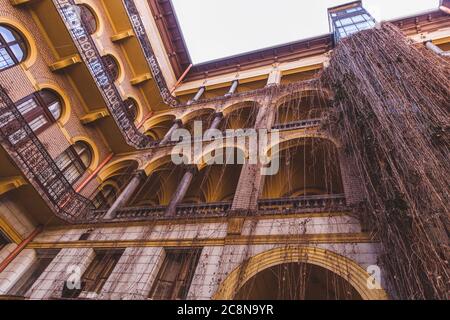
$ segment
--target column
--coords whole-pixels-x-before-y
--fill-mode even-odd
[[[193,166],[189,166],[178,186],[177,189],[172,197],[167,209],[166,214],[169,216],[174,216],[176,213],[176,206],[182,201],[186,194],[194,176],[195,172],[197,171],[197,167],[195,165]]]
[[[267,86],[279,85],[281,82],[282,75],[280,70],[279,70],[277,65],[275,65],[269,75],[267,83]]]
[[[219,112],[217,113],[215,113],[214,118],[209,128],[210,129],[217,129],[222,121],[223,119],[223,113]]]
[[[182,123],[181,120],[177,119],[178,120],[175,120],[173,125],[172,126],[161,141],[160,141],[159,145],[162,146],[168,143],[171,139],[171,137],[174,131],[182,127]]]
[[[142,171],[136,172],[131,180],[119,196],[115,201],[106,214],[104,218],[105,219],[113,219],[116,215],[118,210],[124,206],[131,198],[143,179],[144,175],[145,174]]]
[[[238,80],[234,80],[232,83],[232,84],[227,94],[224,95],[226,96],[230,96],[234,94],[238,86],[239,82]]]
[[[443,50],[437,46],[431,41],[427,41],[429,42],[426,42],[426,47],[430,50],[439,55],[444,56],[450,56],[450,53]]]
[[[206,89],[206,88],[207,87],[203,86],[201,87],[200,87],[198,91],[192,100],[189,101],[188,104],[189,105],[200,100],[200,99],[204,93]]]

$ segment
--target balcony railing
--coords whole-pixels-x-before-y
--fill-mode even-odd
[[[346,204],[344,194],[330,194],[328,195],[322,195],[304,196],[293,198],[265,199],[258,201],[258,208],[260,212],[268,214],[271,213],[281,214],[307,211],[328,210],[340,210],[345,208]]]
[[[1,144],[18,167],[47,203],[61,219],[72,222],[78,219],[83,218],[89,209],[93,207],[91,202],[74,191],[73,187],[67,180],[47,151],[46,147],[42,144],[8,95],[4,88],[0,88],[0,132]]]
[[[271,128],[273,129],[284,130],[288,130],[299,129],[317,126],[321,124],[322,119],[320,118],[316,118],[318,119],[309,119],[292,122],[286,123],[276,124]]]
[[[133,119],[130,118],[125,105],[112,77],[103,62],[102,58],[94,41],[88,32],[76,9],[75,0],[52,0],[72,39],[95,82],[104,100],[109,111],[123,135],[129,145],[139,149],[146,148],[153,145],[149,137],[141,133],[136,127]]]
[[[134,30],[136,36],[141,46],[144,55],[152,73],[153,78],[157,85],[160,92],[162,98],[165,103],[171,106],[177,106],[179,103],[172,95],[168,87],[151,45],[149,38],[146,31],[142,20],[134,0],[123,0],[124,6],[126,10],[132,26]]]
[[[219,202],[215,203],[189,204],[178,205],[175,216],[165,216],[167,206],[139,207],[134,207],[124,208],[118,211],[117,215],[113,221],[142,220],[163,220],[183,218],[220,217],[227,216],[230,211],[232,206],[232,202]],[[345,196],[341,194],[327,195],[307,196],[292,198],[285,198],[262,200],[258,200],[258,211],[254,214],[261,215],[298,213],[305,212],[320,212],[326,210],[346,210]],[[99,222],[108,210],[97,210],[92,212],[92,219]]]

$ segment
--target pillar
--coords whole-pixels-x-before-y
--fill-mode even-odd
[[[174,131],[182,127],[182,123],[181,120],[177,119],[178,120],[175,120],[173,125],[172,126],[161,141],[160,141],[159,145],[162,146],[168,143],[171,139],[171,137]]]
[[[191,183],[195,173],[197,169],[196,166],[190,166],[185,173],[178,186],[177,189],[172,197],[167,209],[166,214],[169,216],[174,216],[176,213],[176,206],[182,201],[186,194]]]
[[[430,50],[439,55],[446,56],[450,56],[450,53],[446,52],[437,46],[431,41],[427,41],[429,42],[426,42],[426,47]]]
[[[122,192],[115,201],[106,214],[104,218],[105,219],[113,219],[116,215],[118,210],[126,204],[131,198],[143,179],[144,175],[142,171],[138,171],[140,172],[135,173],[132,179],[131,180]]]
[[[227,94],[224,95],[226,96],[230,96],[234,94],[238,86],[239,82],[238,80],[234,80],[232,83],[232,84]]]
[[[219,112],[217,113],[215,113],[214,118],[209,128],[210,129],[218,129],[219,126],[223,119],[223,113]]]
[[[206,88],[207,87],[203,86],[201,87],[200,87],[198,91],[192,100],[189,101],[188,104],[189,105],[200,100],[200,99],[204,93],[206,89]]]

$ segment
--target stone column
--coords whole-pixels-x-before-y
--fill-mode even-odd
[[[174,216],[176,213],[176,207],[183,199],[186,194],[191,183],[195,173],[197,170],[196,166],[189,166],[178,186],[177,189],[172,197],[167,209],[166,214],[166,215],[170,216]]]
[[[175,120],[173,125],[172,126],[161,141],[160,141],[159,145],[162,146],[168,143],[171,139],[171,137],[174,131],[182,127],[182,123],[181,120],[177,119],[178,120]]]
[[[233,201],[232,207],[232,211],[253,211],[257,210],[257,205],[259,196],[262,191],[264,181],[264,177],[261,174],[262,165],[259,160],[257,164],[250,164],[248,163],[243,165]],[[272,127],[274,120],[274,111],[272,107],[272,98],[269,96],[262,102],[256,118],[255,129],[269,129]]]
[[[104,219],[113,219],[116,215],[118,210],[124,206],[131,198],[138,187],[142,181],[145,174],[141,171],[136,172],[131,180],[122,192],[118,197],[105,215]]]
[[[217,129],[222,121],[223,119],[223,113],[219,112],[217,113],[215,113],[214,118],[209,128],[210,129]]]
[[[225,94],[226,97],[230,96],[234,94],[238,86],[239,82],[238,80],[234,80],[232,83],[232,84],[227,94]]]
[[[200,87],[198,91],[192,100],[189,101],[188,104],[189,105],[200,100],[200,99],[204,93],[206,89],[206,88],[207,87],[203,86],[201,87]]]
[[[444,56],[450,56],[450,52],[446,52],[437,46],[431,41],[427,41],[429,42],[426,42],[426,47],[430,50],[439,55]]]

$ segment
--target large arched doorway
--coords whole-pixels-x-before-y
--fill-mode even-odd
[[[316,265],[304,263],[285,263],[268,268],[258,273],[249,280],[240,288],[235,297],[238,300],[362,300],[361,296],[348,282],[338,275],[322,267]]]
[[[240,291],[251,279],[264,270],[280,265],[292,264],[305,264],[317,266],[329,271],[345,280],[359,295],[363,300],[383,300],[388,298],[387,294],[376,280],[370,277],[369,273],[353,260],[329,250],[316,247],[289,245],[272,249],[261,253],[251,257],[235,268],[224,280],[220,285],[212,299],[223,300],[228,300],[237,298]],[[373,285],[368,287],[368,281]]]

